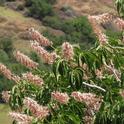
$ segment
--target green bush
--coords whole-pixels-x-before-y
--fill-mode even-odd
[[[55,4],[56,2],[56,0],[43,0],[46,2],[51,4]]]
[[[61,30],[62,24],[63,26],[63,21],[57,16],[48,16],[44,17],[42,21],[43,21],[44,25],[52,27],[52,28]]]
[[[29,15],[35,18],[37,18],[41,20],[44,19],[42,18],[48,15],[52,15],[53,14],[53,10],[51,4],[48,3],[44,1],[39,0],[35,1],[37,0],[32,0],[30,4],[30,2],[26,5],[30,6],[29,9]]]
[[[32,0],[25,0],[25,5],[26,7],[30,7],[32,4]]]
[[[13,50],[13,44],[11,38],[5,37],[6,38],[1,38],[0,41],[0,49],[4,50],[8,55],[12,55],[11,54]]]
[[[0,49],[0,62],[1,62],[5,63],[9,61],[9,59],[8,55],[4,50]]]
[[[33,0],[25,0],[25,6],[27,7],[32,6],[33,2]],[[51,4],[57,3],[56,2],[56,0],[40,0],[38,1],[45,2]]]
[[[96,39],[94,35],[91,27],[89,23],[87,18],[85,17],[79,17],[69,20],[61,20],[58,16],[54,16],[52,17],[48,16],[44,18],[43,21],[44,24],[51,27],[55,29],[62,30],[65,34],[64,39],[72,43],[78,43],[83,47],[85,46],[82,44],[86,43],[88,44],[92,44],[94,43]],[[50,39],[52,38],[50,37],[49,37]],[[55,41],[54,39],[53,41]]]
[[[4,5],[5,1],[6,0],[0,0],[0,4],[1,6]]]
[[[7,79],[1,75],[0,76],[0,94],[2,91],[11,90],[12,86],[13,87],[14,84],[15,83]]]
[[[17,0],[5,0],[11,2],[15,1]]]
[[[54,46],[58,46],[62,44],[64,40],[65,42],[66,40],[66,36],[65,35],[61,36],[54,35],[50,32],[47,30],[43,32],[43,35],[48,38],[52,41],[53,41],[54,45]]]
[[[24,6],[25,5],[21,4],[19,6],[18,4],[17,10],[21,11],[24,10]]]

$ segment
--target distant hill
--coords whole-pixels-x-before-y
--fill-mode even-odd
[[[35,27],[35,29],[37,29],[42,32],[43,30],[47,28],[49,31],[49,29],[55,32],[59,32],[57,33],[61,32],[56,30],[55,31],[50,28],[43,25],[42,22],[39,21],[29,17],[25,17],[23,13],[23,11],[19,11],[15,8],[21,3],[22,5],[24,2],[24,0],[17,0],[14,2],[7,2],[5,6],[4,7],[0,7],[0,38],[4,36],[12,37],[13,41],[14,39],[14,44],[15,48],[20,50],[21,49],[25,51],[27,51],[30,49],[28,43],[29,45],[29,42],[27,34],[26,29],[30,27]],[[114,5],[113,0],[57,0],[57,2],[54,6],[55,11],[60,13],[57,14],[60,14],[59,16],[64,16],[66,15],[61,15],[61,11],[62,8],[65,7],[71,7],[76,16],[86,15],[91,14],[96,14],[108,12],[116,13],[116,11]],[[68,16],[67,14],[66,17]]]
[[[41,23],[40,21],[34,19],[29,17],[25,17],[24,15],[19,12],[15,10],[13,10],[7,7],[0,7],[0,38],[6,37],[10,37],[15,42],[13,43],[15,48],[20,50],[24,50],[24,51],[28,52],[28,51],[30,48],[28,44],[29,44],[28,36],[26,30],[31,27],[34,27],[40,31],[41,31],[45,28]]]
[[[82,15],[93,14],[98,14],[108,12],[116,13],[115,5],[114,4],[113,0],[57,0],[57,4],[54,6],[57,8],[62,8],[63,6],[67,6],[71,7],[75,10],[78,15]]]

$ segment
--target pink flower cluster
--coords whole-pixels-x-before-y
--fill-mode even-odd
[[[124,97],[124,90],[122,88],[119,93],[120,94],[123,99]]]
[[[8,69],[7,68],[6,66],[1,63],[0,64],[0,73],[1,73],[7,78],[10,80],[14,80],[15,82],[19,82],[20,81],[20,77],[15,75]]]
[[[84,123],[85,124],[94,124],[93,119],[93,118],[94,117],[90,116],[87,115],[83,117]]]
[[[105,64],[106,69],[112,74],[113,74],[115,78],[117,81],[121,81],[121,72],[119,70],[115,69],[114,65],[112,61],[110,61],[110,65]]]
[[[9,95],[10,91],[3,91],[2,94],[2,99],[7,103],[8,103],[10,98],[10,93]]]
[[[66,42],[65,41],[62,45],[62,52],[63,58],[67,60],[68,61],[73,59],[74,54],[73,47],[70,43]]]
[[[28,97],[27,96],[24,100],[24,105],[29,108],[32,113],[35,117],[39,119],[43,119],[49,115],[49,111],[48,107],[39,105],[37,102],[32,99]]]
[[[18,51],[16,52],[15,53],[15,57],[17,61],[29,68],[33,69],[37,68],[38,64],[39,63],[37,63],[30,59],[30,58],[19,51]]]
[[[34,75],[30,72],[28,72],[21,75],[24,77],[22,78],[30,82],[39,86],[42,86],[43,84],[43,79],[38,76],[39,75]]]
[[[42,35],[37,31],[33,28],[30,28],[29,31],[29,33],[32,39],[32,40],[36,41],[35,40],[42,46],[51,46],[52,44],[52,42],[47,39],[47,38]]]
[[[97,70],[96,68],[95,73],[97,77],[97,78],[102,79],[103,78],[103,74],[102,70],[98,69]]]
[[[117,20],[116,18],[114,22],[118,27],[118,28],[122,30],[123,32],[124,28],[124,20],[119,18],[117,18]]]
[[[98,24],[105,23],[110,21],[113,20],[114,16],[112,14],[108,13],[104,13],[104,14],[93,16],[92,17]]]
[[[32,120],[34,118],[25,114],[22,114],[14,112],[10,112],[9,114],[12,118],[18,122],[18,124],[32,124]]]
[[[76,101],[83,102],[87,105],[88,110],[89,108],[94,111],[98,111],[101,105],[102,101],[102,99],[101,98],[96,96],[95,94],[89,93],[74,92],[73,91],[71,95]]]
[[[57,91],[56,92],[52,92],[51,94],[52,98],[61,103],[62,104],[67,104],[68,103],[70,98],[69,97],[67,93],[61,93]]]
[[[49,64],[53,64],[57,57],[57,54],[54,52],[50,53],[46,51],[43,47],[39,46],[40,45],[36,42],[32,42],[31,45],[32,49],[34,49],[39,55],[43,60],[45,63]]]
[[[97,37],[101,45],[102,44],[106,44],[108,42],[108,38],[107,37],[102,31],[102,30],[96,20],[96,18],[95,20],[93,16],[89,16],[88,18],[90,23],[91,23],[93,29],[95,34],[96,34]]]

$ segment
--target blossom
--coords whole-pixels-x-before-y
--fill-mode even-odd
[[[10,112],[9,115],[20,124],[31,124],[33,117],[29,116],[25,114],[15,113],[17,112]]]
[[[119,93],[120,94],[123,99],[124,97],[124,90],[121,89]]]
[[[39,119],[43,119],[47,116],[49,115],[49,111],[48,107],[40,105],[35,101],[32,99],[28,97],[27,96],[24,100],[24,105],[29,108],[32,113],[35,117]]]
[[[7,79],[12,80],[16,82],[19,82],[20,81],[20,77],[16,75],[13,74],[6,66],[1,63],[0,64],[0,73],[2,73]]]
[[[0,73],[1,73],[6,77],[11,80],[12,76],[12,72],[8,69],[7,68],[6,66],[1,63],[0,64]]]
[[[83,102],[87,105],[87,107],[95,111],[98,111],[101,105],[102,100],[101,99],[101,98],[96,96],[95,94],[89,93],[83,93],[74,91],[74,93],[73,91],[71,95],[76,101]]]
[[[113,63],[114,62],[110,61],[110,65],[105,64],[106,69],[111,73],[112,73],[117,81],[121,82],[121,72],[115,68]]]
[[[108,38],[103,32],[101,28],[97,22],[98,21],[94,20],[95,19],[91,17],[93,16],[90,16],[88,17],[89,21],[90,22],[94,32],[96,35],[101,45],[102,44],[106,44],[108,42]]]
[[[52,98],[61,103],[62,104],[67,104],[68,103],[70,98],[69,97],[67,93],[61,93],[57,91],[56,92],[52,92],[51,94]]]
[[[12,80],[16,82],[19,82],[21,80],[19,76],[18,75],[14,75],[13,73],[12,78]]]
[[[87,115],[83,117],[84,123],[85,124],[93,124],[93,118],[94,117],[90,116]]]
[[[103,13],[103,14],[92,16],[90,17],[93,19],[99,24],[108,22],[112,20],[113,20],[114,16],[112,14],[108,13]]]
[[[114,21],[114,23],[118,26],[119,30],[120,28],[123,32],[124,28],[124,20],[120,18],[116,18]]]
[[[53,64],[57,57],[58,57],[56,53],[54,52],[50,53],[46,51],[43,47],[39,46],[40,45],[36,42],[32,42],[31,45],[32,49],[38,53],[41,58],[42,58],[45,63],[49,64]]]
[[[65,41],[62,45],[62,54],[63,58],[67,59],[65,60],[69,60],[73,59],[74,54],[73,47],[70,43],[66,42]]]
[[[24,79],[37,85],[42,86],[43,84],[43,79],[38,76],[39,75],[34,75],[30,72],[29,72],[22,74],[23,78]]]
[[[16,52],[15,53],[15,57],[17,61],[29,68],[33,69],[37,68],[38,64],[39,63],[37,63],[30,59],[30,58],[19,51],[18,51]]]
[[[10,91],[2,91],[2,99],[7,103],[8,103],[10,98],[10,93],[9,95]]]
[[[98,78],[102,79],[103,78],[103,74],[102,70],[97,69],[96,68],[95,73],[97,77]]]
[[[30,37],[31,35],[32,40],[36,40],[41,46],[51,46],[52,44],[52,42],[47,39],[47,38],[42,35],[37,31],[33,28],[30,28],[29,31]]]

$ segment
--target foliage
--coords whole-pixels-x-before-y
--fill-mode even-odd
[[[87,43],[88,46],[88,44],[92,44],[94,43],[96,38],[95,37],[92,32],[92,29],[86,17],[80,17],[68,20],[63,20],[57,16],[49,17],[51,16],[46,16],[43,20],[43,22],[44,24],[53,28],[59,30],[63,31],[65,34],[64,36],[52,36],[53,37],[55,38],[52,38],[53,42],[54,41],[59,43],[62,40],[68,41],[72,43],[77,43],[81,45],[83,49],[84,47],[84,43]],[[57,39],[59,38],[59,42],[58,40],[57,41],[55,40]],[[51,34],[49,38],[51,39],[51,36]],[[45,35],[48,36],[50,35]],[[85,47],[86,49],[86,44]]]
[[[5,64],[11,69],[12,69],[13,72],[19,74],[27,70],[25,67],[20,64],[16,62],[13,56],[13,52],[14,48],[13,47],[13,43],[12,39],[7,37],[5,39],[4,37],[0,39],[0,63],[4,63]],[[8,80],[4,77],[1,75],[1,72],[0,75],[0,93],[4,90],[10,90],[12,87],[14,83],[12,81]]]
[[[11,38],[6,37],[1,39],[0,40],[0,49],[4,50],[9,56],[12,52],[13,50],[13,48],[12,42]]]
[[[89,123],[100,124],[123,124],[124,122],[123,117],[124,119],[123,109],[124,111],[124,72],[124,45],[122,41],[118,40],[121,34],[117,34],[113,39],[110,31],[108,35],[111,38],[107,38],[105,34],[102,31],[98,30],[97,34],[99,41],[91,48],[87,50],[83,50],[77,45],[72,45],[66,42],[63,43],[63,45],[55,48],[54,45],[47,47],[43,48],[37,43],[32,47],[38,47],[38,54],[40,49],[40,53],[46,60],[51,62],[52,64],[48,64],[39,59],[38,55],[34,53],[31,53],[31,57],[37,62],[43,65],[48,68],[43,69],[41,65],[34,69],[26,69],[29,71],[43,79],[43,85],[41,86],[33,83],[39,79],[38,77],[32,81],[27,79],[21,78],[20,82],[14,85],[9,95],[11,95],[9,100],[9,104],[12,110],[24,114],[34,117],[31,123],[36,124],[81,124],[86,123],[87,116],[91,118],[92,122]],[[87,22],[87,18],[77,18],[79,19],[65,21],[62,22],[61,29],[66,34],[65,39],[74,42],[78,40],[80,41],[90,39],[87,41],[93,41],[92,36],[92,30],[90,26]],[[70,98],[66,104],[61,103],[60,101],[53,98],[52,93],[56,91],[63,93],[67,93]],[[72,92],[75,92],[96,94],[96,96],[101,99],[97,101],[97,97],[94,102],[93,103],[93,98],[86,100],[87,96],[83,97],[82,95],[78,100],[72,96]],[[6,64],[14,71],[18,71],[18,74],[23,72],[23,66],[17,64],[15,60],[12,61],[15,61],[14,65],[10,65],[11,63]],[[49,111],[49,115],[45,118],[39,118],[39,114],[43,112],[38,109],[42,110],[42,105],[47,106]],[[33,37],[37,36],[37,41],[38,43],[39,39],[43,41],[47,44],[48,39],[47,39],[32,29],[33,33],[34,33]],[[7,51],[11,49],[4,49],[4,45],[7,46],[5,44],[1,45],[1,50],[3,53],[4,62],[9,59]],[[31,98],[37,102],[35,103],[36,107],[39,105],[39,109],[34,107],[32,101],[31,105],[29,100],[29,106],[26,106],[24,101],[27,97]],[[46,53],[48,48],[51,52],[56,52],[57,56],[56,60],[52,63],[50,59],[52,58],[50,53]],[[1,74],[1,80],[8,80],[4,78]],[[56,26],[50,22],[49,22],[52,26]],[[29,61],[23,61],[27,64]],[[30,107],[32,106],[33,112],[32,112]],[[73,39],[69,38],[74,35]],[[17,123],[15,119],[14,121],[15,124]],[[53,22],[57,20],[52,19]],[[25,60],[27,57],[24,57]],[[56,37],[52,37],[55,39]],[[77,97],[79,97],[79,93]],[[38,114],[36,113],[38,110]],[[97,29],[98,27],[94,28]],[[23,60],[23,58],[20,59]]]
[[[53,10],[51,4],[47,2],[44,0],[36,0],[38,1],[34,0],[30,0],[32,1],[27,0],[26,5],[27,6],[29,6],[29,14],[34,17],[39,19],[42,20],[44,16],[45,17],[46,15],[50,15],[53,14]]]
[[[97,42],[95,46],[87,51],[83,50],[76,46],[72,48],[74,48],[74,55],[72,60],[67,60],[63,58],[62,53],[60,47],[55,49],[59,56],[59,58],[51,65],[47,65],[49,68],[49,70],[43,70],[42,66],[37,69],[31,70],[34,75],[38,75],[43,78],[44,82],[43,86],[40,87],[26,80],[21,80],[20,83],[16,84],[11,91],[11,95],[10,104],[12,110],[25,110],[21,112],[31,116],[31,111],[23,106],[23,101],[25,97],[29,97],[37,101],[41,105],[48,106],[51,112],[50,112],[48,117],[42,120],[35,118],[32,123],[39,123],[43,124],[47,123],[54,124],[67,124],[71,123],[76,124],[84,123],[84,119],[82,117],[86,117],[86,112],[85,112],[87,108],[86,104],[76,101],[70,96],[73,91],[88,92],[96,94],[103,99],[102,104],[98,113],[93,111],[94,123],[99,124],[108,124],[106,123],[112,124],[123,123],[124,114],[123,113],[124,106],[124,102],[123,98],[119,92],[124,88],[124,67],[123,69],[124,63],[124,57],[123,55],[124,47],[123,43],[117,40],[111,41],[110,39],[109,43],[103,44]],[[70,97],[70,101],[66,104],[61,104],[53,99],[50,93],[54,91],[67,92]],[[56,105],[57,106],[56,110],[52,105]],[[33,54],[32,58],[35,58],[36,54]],[[40,60],[34,59],[38,62]],[[99,71],[99,74],[96,72]]]
[[[124,0],[116,0],[116,2],[117,10],[120,16],[124,18]]]

